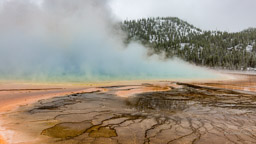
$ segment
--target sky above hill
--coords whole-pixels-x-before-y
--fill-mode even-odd
[[[256,21],[255,17],[256,11],[256,0],[111,0],[109,4],[114,14],[119,18],[123,20],[128,19],[134,19],[150,17],[156,17],[158,16],[163,17],[167,16],[178,17],[204,30],[222,30],[232,32],[240,31],[249,27],[256,27]]]

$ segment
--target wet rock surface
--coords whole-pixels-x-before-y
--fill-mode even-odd
[[[82,144],[83,143],[122,143],[126,144],[135,143],[153,143],[157,144],[184,143],[212,144],[221,143],[246,143],[251,144],[256,143],[256,94],[220,88],[206,87],[192,84],[182,83],[174,83],[180,88],[173,88],[169,91],[141,93],[127,98],[116,97],[115,92],[123,86],[103,87],[109,90],[106,92],[97,91],[92,93],[82,93],[42,100],[31,106],[24,106],[18,111],[7,115],[14,120],[8,125],[16,128],[17,130],[26,129],[25,132],[35,139],[32,143]]]

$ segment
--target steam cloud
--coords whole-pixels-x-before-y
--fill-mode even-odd
[[[38,4],[31,0],[4,0],[0,5],[0,79],[19,79],[42,80],[57,80],[74,81],[99,80],[128,79],[155,79],[178,78],[207,78],[217,76],[207,70],[190,65],[178,59],[172,60],[163,60],[158,56],[154,56],[148,57],[146,48],[137,43],[132,43],[126,46],[121,42],[124,36],[115,25],[116,21],[109,8],[107,0],[43,0]]]

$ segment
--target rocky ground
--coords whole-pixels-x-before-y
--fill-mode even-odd
[[[254,92],[227,89],[219,87],[212,87],[211,84],[201,84],[169,82],[169,90],[142,93],[127,97],[116,96],[119,91],[133,91],[142,87],[154,87],[150,84],[127,86],[119,86],[101,87],[94,91],[90,92],[80,93],[39,101],[35,104],[21,107],[18,111],[8,113],[2,116],[10,121],[4,126],[17,133],[13,140],[14,143],[55,143],[59,144],[110,143],[122,143],[126,144],[135,143],[155,143],[159,144],[182,143],[197,143],[202,144],[209,143],[256,143],[256,96]]]

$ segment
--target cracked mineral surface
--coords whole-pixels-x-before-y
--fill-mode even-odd
[[[226,83],[222,82],[208,83],[190,83],[168,82],[167,88],[155,88],[155,91],[149,91],[142,93],[137,93],[128,97],[123,97],[117,96],[118,92],[123,91],[134,91],[142,87],[144,88],[155,87],[149,84],[126,86],[118,86],[102,87],[107,91],[99,91],[79,93],[39,101],[35,104],[22,106],[18,110],[2,115],[8,122],[5,126],[19,134],[15,136],[17,143],[36,144],[40,143],[59,144],[78,144],[91,143],[100,144],[104,143],[135,144],[170,144],[174,143],[191,144],[219,144],[244,143],[251,144],[256,143],[256,96],[255,91],[246,91],[241,87],[245,87],[255,88],[255,83],[248,84],[247,80],[234,83]],[[256,76],[252,76],[254,81]]]

